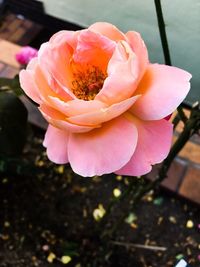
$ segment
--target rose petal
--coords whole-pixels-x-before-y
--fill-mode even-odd
[[[123,43],[118,43],[115,51],[109,63],[108,68],[108,73],[109,75],[104,82],[103,88],[101,90],[96,96],[95,99],[106,103],[110,105],[124,100],[132,96],[136,88],[136,83],[138,76],[138,65],[134,54],[131,50],[127,51],[127,47],[125,47]],[[129,52],[129,54],[126,53]]]
[[[46,73],[44,73],[40,66],[37,66],[35,70],[34,76],[36,84],[37,84],[38,90],[40,94],[41,99],[46,103],[48,103],[49,97],[49,96],[61,98],[62,100],[67,101],[71,100],[72,98],[70,94],[62,89],[59,85],[53,78],[53,77]]]
[[[137,142],[137,132],[136,128],[133,123],[123,117],[118,117],[118,118],[109,122],[104,124],[102,128],[83,134],[74,134],[70,135],[69,140],[69,150],[68,157],[73,170],[80,175],[84,176],[88,176],[101,175],[106,173],[110,173],[120,168],[126,164],[130,159],[135,149]]]
[[[137,128],[138,132],[138,141],[136,149],[131,159],[124,167],[114,173],[121,175],[127,175],[140,176],[145,174],[151,171],[152,167],[151,165],[159,163],[163,161],[167,156],[169,152],[171,144],[173,131],[173,127],[171,123],[165,120],[153,121],[143,121],[133,118],[133,120]]]
[[[52,35],[52,36],[49,41],[50,44],[52,48],[54,48],[61,47],[67,43],[69,45],[68,48],[75,49],[77,45],[77,38],[80,32],[81,31],[72,31],[62,30]]]
[[[79,132],[77,133],[87,132],[99,127],[100,127],[100,125],[86,126],[85,125],[81,126],[68,122],[67,119],[64,114],[44,104],[41,104],[39,108],[40,111],[46,120],[51,124],[57,128],[74,133]]]
[[[84,125],[93,125],[100,124],[104,122],[108,121],[119,116],[129,109],[137,100],[140,96],[134,96],[134,97],[127,99],[119,103],[111,105],[111,106],[106,108],[102,108],[96,111],[85,113],[75,116],[70,117],[69,116],[68,121],[75,124]]]
[[[126,40],[126,38],[124,34],[120,31],[113,25],[109,23],[105,22],[99,22],[92,24],[89,28],[89,30],[99,33],[109,38],[110,39],[115,41]]]
[[[39,104],[40,102],[41,104],[41,99],[38,88],[36,84],[34,79],[33,74],[31,71],[27,70],[22,70],[19,74],[19,76],[20,84],[22,88],[27,95],[29,97],[35,102]]]
[[[73,75],[71,69],[71,65],[72,51],[66,40],[66,42],[62,44],[63,45],[59,47],[50,45],[50,42],[44,43],[41,46],[38,53],[38,61],[40,68],[42,71],[47,81],[47,82],[53,91],[54,90],[57,94],[57,92],[61,93],[63,90],[63,94],[68,94],[71,98],[72,99],[76,97],[74,95],[69,88],[71,87],[71,83],[73,79]]]
[[[69,101],[66,102],[56,97],[49,96],[50,102],[51,100],[52,107],[62,112],[63,113],[68,117],[80,115],[98,111],[103,108],[106,108],[107,106],[106,104],[100,101],[94,100],[89,101],[85,101],[80,99],[76,99]]]
[[[144,42],[141,36],[138,32],[130,31],[126,33],[126,38],[127,36],[130,45],[136,55],[138,59],[140,74],[140,78],[142,77],[146,69],[149,62],[148,57],[148,52]]]
[[[189,81],[191,77],[189,73],[178,68],[162,65],[156,64],[152,64],[148,66],[147,70],[140,83],[136,93],[142,95],[140,99],[136,102],[131,111],[140,118],[146,120],[158,120],[163,118],[167,116],[173,112],[185,98],[190,88],[190,84]]]
[[[52,77],[48,74],[46,78],[38,63],[38,58],[33,58],[29,63],[26,70],[22,70],[19,75],[20,79],[20,83],[22,88],[29,97],[35,101],[35,102],[40,104],[42,102],[48,103],[48,97],[51,96],[58,97],[66,101],[67,101],[72,99],[70,95],[65,91],[63,91]]]
[[[108,62],[112,55],[115,48],[116,44],[115,42],[102,35],[93,32],[89,30],[83,30],[78,37],[78,41],[76,49],[74,55],[73,53],[73,58],[76,63],[84,63],[89,64],[93,66],[97,66],[101,69],[106,69],[107,67]]]
[[[50,160],[55,163],[60,164],[64,164],[68,162],[68,139],[69,135],[68,132],[60,130],[61,129],[56,128],[51,125],[49,125],[47,129],[43,143],[43,144],[47,149],[47,155]]]

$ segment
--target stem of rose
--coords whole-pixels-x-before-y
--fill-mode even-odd
[[[163,52],[165,60],[165,64],[171,66],[171,60],[169,48],[166,31],[165,28],[164,16],[163,15],[161,1],[159,0],[154,0],[156,11],[157,18],[159,31],[162,45]],[[187,121],[187,117],[185,115],[181,106],[180,105],[177,109],[180,118],[184,123]]]
[[[166,32],[165,29],[165,24],[162,10],[161,1],[159,0],[154,0],[156,11],[157,18],[158,24],[160,35],[163,51],[165,60],[165,64],[167,65],[171,65],[171,61],[169,49],[167,38]]]

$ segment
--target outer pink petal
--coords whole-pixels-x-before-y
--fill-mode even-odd
[[[107,105],[104,103],[100,101],[94,100],[89,101],[85,101],[80,99],[75,99],[67,102],[63,101],[56,97],[49,96],[50,101],[52,105],[52,107],[60,111],[66,115],[68,117],[80,115],[93,112],[99,111],[100,109],[107,108]]]
[[[162,162],[167,156],[169,152],[171,144],[173,131],[173,127],[171,123],[165,120],[165,119],[157,121],[140,121],[135,119],[134,121],[138,131],[138,141],[136,149],[130,161],[122,168],[115,173],[122,175],[127,175],[140,176],[145,174],[151,171],[153,165]]]
[[[60,164],[64,164],[68,162],[68,139],[69,135],[68,132],[60,130],[61,129],[56,128],[51,125],[49,125],[45,135],[45,138],[43,144],[47,149],[47,155],[50,160],[55,163]]]
[[[85,176],[89,176],[100,175],[113,172],[125,165],[129,161],[131,157],[134,152],[137,142],[137,130],[133,123],[123,117],[118,117],[118,118],[107,123],[103,125],[103,127],[97,130],[94,130],[88,133],[82,134],[74,134],[70,135],[69,140],[69,150],[68,154],[69,160],[73,170],[80,175]]]
[[[118,29],[113,25],[109,23],[105,22],[98,22],[96,23],[95,23],[89,27],[89,30],[99,33],[109,38],[110,39],[115,41],[126,40],[126,38],[124,34]]]
[[[47,98],[50,96],[58,97],[63,99],[67,101],[72,99],[70,95],[65,91],[59,87],[59,86],[47,72],[43,72],[38,64],[38,58],[33,58],[29,63],[26,70],[22,70],[20,73],[20,83],[22,88],[29,97],[34,101],[39,104],[43,102],[47,103],[49,99]],[[47,74],[46,76],[44,75]]]
[[[43,102],[48,103],[49,101],[49,96],[61,98],[63,100],[67,101],[72,99],[72,97],[65,91],[61,88],[60,87],[55,80],[52,78],[46,70],[44,74],[44,71],[39,67],[41,66],[37,66],[34,72],[34,77],[36,85],[37,85],[40,96]]]
[[[41,69],[48,83],[52,90],[56,92],[68,94],[71,98],[71,99],[75,98],[74,94],[70,91],[71,83],[73,76],[70,64],[72,56],[72,51],[68,44],[67,43],[67,39],[66,42],[61,44],[63,45],[59,47],[55,45],[54,46],[50,45],[50,42],[44,43],[41,46],[38,52],[38,61]]]
[[[30,71],[26,70],[21,70],[19,74],[19,78],[21,87],[27,95],[29,97],[35,102],[39,104],[41,101],[40,95],[36,84],[34,80],[33,74]]]
[[[140,118],[146,120],[158,120],[163,118],[167,116],[173,112],[179,105],[184,99],[189,91],[190,87],[189,81],[191,77],[191,74],[178,68],[164,65],[154,64],[149,65],[145,74],[142,79],[136,92],[137,93],[142,95],[140,99],[136,102],[131,111]]]
[[[140,96],[134,96],[134,97],[127,99],[119,103],[113,105],[107,108],[102,108],[96,111],[83,114],[71,117],[68,118],[68,121],[75,124],[84,125],[93,125],[100,124],[104,122],[108,121],[119,116],[131,108],[131,107],[137,100]]]
[[[138,59],[138,61],[140,72],[140,78],[142,77],[146,69],[149,62],[148,57],[148,52],[144,42],[141,36],[138,32],[130,31],[126,33],[126,38],[127,36],[130,45],[136,55]]]
[[[40,111],[45,119],[51,124],[57,128],[61,129],[62,130],[69,131],[73,133],[81,133],[90,131],[96,128],[100,127],[100,125],[86,126],[83,125],[81,126],[68,122],[67,119],[64,114],[44,104],[41,104],[39,108]]]
[[[49,42],[42,44],[39,50],[38,57],[40,66],[45,76],[50,87],[57,93],[63,97],[67,94],[72,99],[76,98],[70,90],[72,80],[73,76],[71,69],[71,61],[74,50],[77,44],[77,38],[80,32],[66,31],[60,31],[52,36],[49,41]]]
[[[75,48],[77,44],[77,38],[80,32],[81,31],[72,31],[62,30],[56,33],[51,37],[49,41],[50,45],[54,48],[55,47],[61,47],[61,46],[66,44],[67,43],[72,49],[76,49]]]
[[[136,88],[136,84],[138,76],[138,67],[136,59],[134,54],[131,50],[127,51],[127,47],[123,43],[119,42],[113,55],[109,63],[108,68],[108,76],[104,82],[103,88],[101,90],[96,96],[95,99],[110,104],[116,103],[124,100],[132,96]]]

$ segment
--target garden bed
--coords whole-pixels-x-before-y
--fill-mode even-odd
[[[47,159],[42,143],[44,133],[37,129],[30,127],[27,144],[19,164],[13,164],[13,168],[1,175],[0,200],[0,267],[28,267],[37,266],[41,267],[52,266],[63,266],[65,260],[70,258],[61,258],[65,256],[70,256],[72,260],[67,266],[86,267],[114,267],[158,267],[162,266],[172,267],[182,256],[190,263],[191,267],[198,267],[200,263],[198,256],[200,252],[200,215],[198,206],[163,191],[159,191],[152,195],[147,195],[141,202],[134,211],[129,209],[126,201],[115,207],[112,212],[113,215],[103,230],[111,229],[122,212],[127,210],[128,222],[124,222],[110,241],[105,244],[98,238],[102,231],[97,231],[99,223],[94,218],[93,213],[100,203],[106,209],[108,205],[108,201],[113,195],[113,189],[118,188],[122,193],[133,178],[123,178],[112,175],[90,178],[83,178],[74,174],[68,165],[64,167],[52,163]]]

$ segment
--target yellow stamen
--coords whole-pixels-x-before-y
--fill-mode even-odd
[[[83,69],[79,70],[80,69],[74,69],[73,74],[74,79],[72,82],[72,87],[71,89],[75,96],[80,99],[87,100],[85,101],[93,100],[98,93],[102,89],[104,81],[105,80],[107,76],[99,67],[86,65]]]

